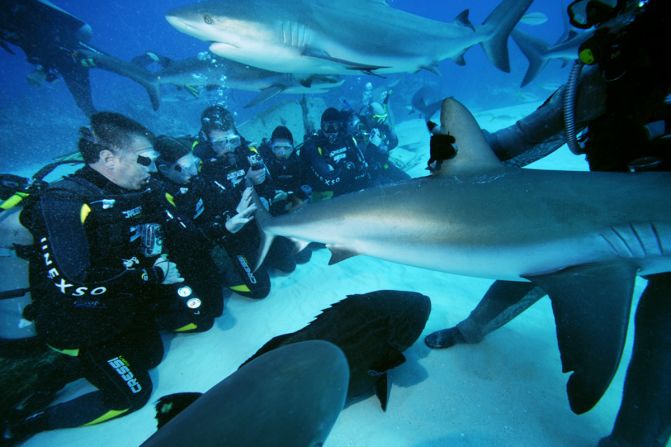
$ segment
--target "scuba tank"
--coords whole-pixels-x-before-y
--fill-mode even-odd
[[[20,223],[19,218],[22,208],[22,202],[29,196],[38,194],[46,185],[44,178],[57,167],[66,164],[83,163],[75,160],[64,160],[48,164],[40,170],[30,179],[10,174],[0,174],[0,270],[3,280],[0,290],[0,348],[10,348],[14,344],[36,341],[34,324],[29,319],[24,317],[24,310],[31,304],[31,298],[28,280],[28,258],[31,254],[34,242],[31,233]]]

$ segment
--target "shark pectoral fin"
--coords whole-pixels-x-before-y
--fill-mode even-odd
[[[465,66],[466,64],[465,56],[465,51],[453,57],[452,59],[455,64],[459,66]]]
[[[332,255],[327,265],[333,265],[347,259],[358,255],[358,253],[349,249],[339,248],[335,246],[327,246]]]
[[[307,88],[311,88],[313,80],[313,76],[310,76],[310,77],[303,79],[302,78],[299,82],[302,86]]]
[[[390,382],[388,379],[388,375],[384,372],[375,382],[375,392],[380,402],[382,410],[386,411],[389,399],[390,391]]]
[[[243,107],[247,108],[252,107],[261,103],[279,94],[284,91],[287,87],[281,84],[274,84],[261,90],[259,94]]]
[[[312,57],[329,61],[345,66],[348,70],[358,70],[372,75],[374,70],[388,68],[390,67],[382,66],[370,65],[333,57],[324,50],[308,47],[303,50],[302,55],[308,57]]]
[[[615,264],[599,264],[569,268],[556,273],[526,278],[544,289],[550,297],[554,314],[563,372],[574,371],[567,382],[567,392],[571,409],[578,415],[591,409],[604,394],[617,370],[621,357],[626,337],[636,272],[633,266],[622,263]]]
[[[434,62],[434,63],[427,65],[420,66],[420,70],[424,70],[439,76],[441,75],[441,73],[438,67],[438,63]]]

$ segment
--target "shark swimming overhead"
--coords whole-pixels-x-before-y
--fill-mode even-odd
[[[218,57],[207,52],[202,52],[198,56],[180,60],[176,60],[150,53],[135,59],[138,63],[156,62],[160,66],[160,70],[154,72],[155,77],[154,82],[160,85],[172,85],[185,88],[197,96],[201,91],[220,87],[259,92],[259,94],[244,107],[251,107],[282,93],[297,94],[324,93],[333,88],[341,86],[344,81],[341,77],[330,75],[315,75],[309,74],[300,76],[289,73],[272,72]]]
[[[503,167],[486,143],[479,126],[470,113],[457,101],[449,99],[442,104],[441,127],[455,137],[458,155],[443,163],[443,174],[365,190],[305,206],[288,215],[271,219],[261,211],[256,218],[266,234],[265,247],[278,235],[326,244],[333,252],[333,263],[360,253],[401,263],[463,275],[532,282],[545,289],[552,301],[564,371],[575,371],[568,383],[569,400],[574,411],[583,412],[595,404],[608,386],[617,368],[624,344],[635,276],[671,271],[671,209],[661,206],[671,189],[671,175],[667,173],[613,173],[536,170]]]
[[[178,30],[199,39],[210,42],[210,50],[220,56],[267,70],[289,73],[330,74],[353,74],[362,73],[377,74],[411,72],[422,70],[436,71],[436,65],[443,60],[450,59],[461,65],[465,63],[463,55],[469,47],[480,44],[496,67],[506,72],[510,70],[507,46],[508,36],[530,5],[532,0],[503,0],[480,26],[475,26],[468,20],[468,10],[461,13],[454,22],[444,23],[417,16],[392,7],[384,0],[344,0],[336,3],[325,0],[295,0],[288,2],[268,0],[215,0],[183,7],[167,13],[166,19]]]

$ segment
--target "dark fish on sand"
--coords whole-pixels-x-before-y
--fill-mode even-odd
[[[386,371],[405,363],[405,358],[402,352],[407,349],[418,339],[424,328],[431,309],[430,298],[420,293],[388,290],[383,290],[360,295],[352,295],[326,309],[308,325],[299,331],[274,337],[246,362],[243,366],[265,353],[282,346],[307,340],[324,340],[333,343],[341,348],[347,357],[350,369],[350,380],[348,394],[348,400],[375,392],[380,400],[382,408],[386,409],[390,389]]]

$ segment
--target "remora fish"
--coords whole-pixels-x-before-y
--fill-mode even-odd
[[[435,72],[438,62],[450,58],[463,65],[465,51],[473,45],[481,44],[490,60],[501,70],[510,72],[507,44],[509,34],[531,4],[531,0],[503,0],[483,23],[476,27],[468,20],[468,9],[461,13],[454,22],[444,23],[417,16],[389,6],[385,0],[342,0],[336,4],[327,0],[294,0],[286,3],[269,0],[216,0],[188,6],[169,12],[165,19],[178,30],[199,39],[211,42],[210,50],[217,55],[268,70],[293,73],[346,74],[362,72],[380,74],[388,73],[415,72],[424,69]]]
[[[341,77],[325,75],[308,75],[300,76],[289,73],[272,72],[221,58],[205,52],[196,57],[179,60],[173,60],[150,53],[154,58],[151,62],[157,62],[161,68],[155,75],[155,82],[161,85],[168,84],[187,88],[196,95],[200,89],[209,89],[221,86],[234,89],[261,92],[244,107],[251,107],[271,98],[280,93],[296,94],[322,93],[342,85],[344,81]],[[146,63],[149,59],[145,57],[135,58],[138,62],[142,59]]]
[[[341,350],[331,343],[313,340],[282,347],[258,358],[240,369],[199,397],[143,443],[142,447],[186,446],[213,447],[228,445],[263,447],[293,446],[300,447],[317,447],[323,444],[344,405],[349,375],[347,361]]]
[[[301,330],[275,337],[268,342],[243,365],[263,354],[282,346],[307,340],[324,340],[333,343],[342,349],[348,361],[350,369],[350,380],[348,394],[348,401],[374,391],[379,399],[383,410],[386,410],[390,388],[386,371],[406,362],[402,352],[411,346],[421,334],[429,316],[431,305],[429,297],[418,293],[388,290],[382,290],[360,295],[351,295],[326,309],[307,326]]]
[[[614,173],[537,170],[504,167],[493,154],[473,116],[455,99],[446,99],[441,112],[441,127],[455,137],[459,154],[443,164],[443,174],[370,189],[307,205],[286,216],[271,218],[264,212],[257,212],[257,220],[265,233],[265,251],[275,235],[324,243],[333,251],[332,263],[360,253],[401,263],[463,275],[532,282],[544,289],[552,300],[564,372],[574,371],[568,382],[569,401],[575,412],[584,412],[599,400],[617,369],[626,334],[635,276],[671,271],[671,207],[663,206],[671,189],[671,173]]]

